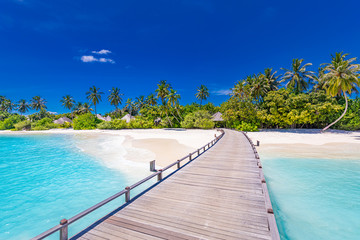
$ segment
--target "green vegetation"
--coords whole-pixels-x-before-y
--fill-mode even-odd
[[[231,91],[229,98],[218,107],[208,101],[204,106],[202,102],[210,98],[209,90],[204,84],[196,89],[195,96],[199,102],[186,105],[180,105],[180,95],[167,80],[160,80],[155,91],[146,96],[141,95],[133,99],[128,98],[121,109],[123,98],[119,88],[113,87],[109,92],[107,99],[114,110],[104,115],[111,117],[111,121],[102,121],[96,117],[96,107],[102,101],[101,97],[104,93],[94,86],[90,88],[86,95],[89,102],[76,102],[72,96],[66,94],[60,101],[64,108],[69,110],[69,113],[55,115],[47,111],[46,102],[41,96],[34,96],[29,103],[23,98],[15,104],[9,99],[4,96],[0,96],[0,130],[12,129],[19,130],[42,130],[54,128],[95,129],[172,128],[194,128],[209,129],[215,126],[233,128],[245,131],[255,131],[268,128],[323,128],[323,132],[330,127],[347,130],[360,130],[360,98],[348,98],[359,86],[360,65],[354,63],[356,58],[346,59],[347,54],[337,53],[331,58],[331,63],[321,65],[316,72],[310,71],[311,63],[305,63],[303,59],[293,59],[290,69],[281,68],[282,74],[275,71],[271,68],[267,68],[262,72],[250,75],[236,82]],[[64,117],[73,119],[73,123],[54,124],[54,120]],[[216,112],[221,112],[224,121],[215,123],[211,119]],[[132,119],[129,123],[120,119],[129,113]],[[30,115],[24,116],[30,109],[37,111]],[[92,114],[94,106],[95,115]]]

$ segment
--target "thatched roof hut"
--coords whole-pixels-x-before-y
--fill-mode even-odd
[[[131,114],[127,114],[122,118],[121,119],[121,120],[125,120],[128,124],[131,120],[133,120],[136,118],[130,115]]]
[[[212,121],[217,122],[219,122],[224,121],[222,117],[222,114],[219,112],[215,113],[212,117]]]
[[[53,121],[53,123],[58,124],[63,124],[67,122],[68,123],[72,123],[72,120],[66,117],[62,117],[58,119]]]

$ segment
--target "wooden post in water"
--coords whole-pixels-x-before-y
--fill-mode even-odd
[[[68,240],[68,224],[67,226],[68,221],[67,219],[63,219],[60,221],[60,225],[66,225],[60,229],[60,240]]]
[[[150,171],[152,172],[156,172],[155,165],[155,160],[151,161],[150,162]]]
[[[157,171],[160,173],[157,175],[157,181],[161,181],[163,177],[162,176],[162,171],[164,170],[161,169]]]
[[[126,190],[125,195],[125,202],[129,202],[130,200],[130,187],[126,187],[125,190]]]

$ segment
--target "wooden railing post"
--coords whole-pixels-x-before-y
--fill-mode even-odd
[[[126,187],[125,190],[126,190],[125,195],[125,202],[129,202],[130,200],[130,187]]]
[[[150,162],[150,171],[152,172],[156,172],[155,165],[155,160],[151,161]]]
[[[181,167],[180,164],[180,160],[178,160],[177,163],[177,168],[179,169]]]
[[[189,154],[189,161],[193,160],[192,159],[192,156],[190,152]]]
[[[66,225],[60,229],[60,240],[68,240],[68,224],[67,226],[68,221],[67,219],[63,219],[60,221],[60,225]]]
[[[164,170],[161,169],[157,171],[160,173],[157,175],[157,181],[161,181],[163,177],[162,175],[162,171]]]

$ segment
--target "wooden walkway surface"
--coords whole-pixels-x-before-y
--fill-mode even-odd
[[[271,239],[277,238],[270,232],[267,212],[261,179],[259,172],[258,161],[255,157],[254,152],[247,138],[240,132],[225,129],[225,136],[208,151],[172,175],[116,213],[106,218],[95,226],[90,227],[72,239],[96,240],[111,239],[144,239],[148,240],[157,239]]]

